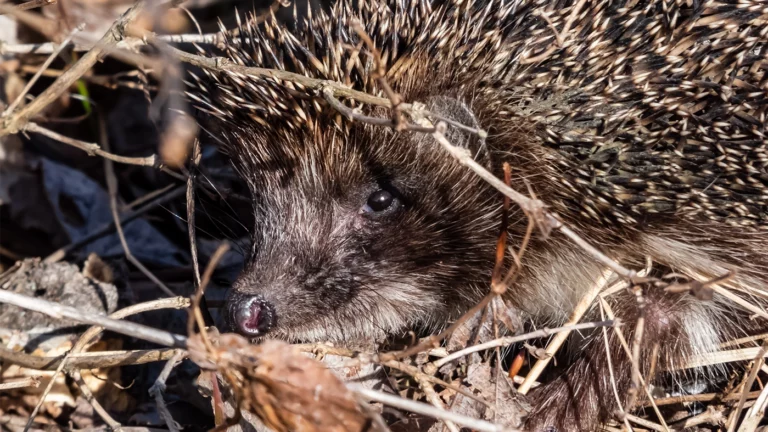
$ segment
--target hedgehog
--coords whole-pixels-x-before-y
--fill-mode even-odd
[[[252,16],[224,35],[221,55],[240,65],[277,69],[338,83],[374,95],[385,96],[381,76],[404,101],[423,103],[432,114],[487,132],[480,135],[449,126],[447,138],[501,179],[504,162],[511,167],[511,186],[535,193],[561,221],[616,262],[629,268],[643,268],[651,261],[652,275],[674,274],[700,284],[720,277],[711,299],[665,289],[660,284],[640,285],[605,296],[630,343],[640,315],[645,320],[637,364],[649,383],[690,378],[707,383],[726,372],[722,367],[685,369],[688,358],[719,350],[722,343],[766,331],[768,243],[768,144],[766,140],[768,8],[759,1],[643,0],[337,0],[327,9],[310,8],[289,24]],[[251,191],[255,221],[247,263],[229,292],[225,312],[228,327],[249,337],[362,344],[413,329],[436,329],[456,319],[488,294],[501,218],[503,196],[439,147],[430,135],[392,129],[347,119],[325,101],[320,91],[285,80],[210,70],[190,79],[189,97]],[[613,331],[582,334],[569,353],[567,370],[530,393],[535,408],[526,421],[528,430],[591,431],[612,418],[630,396],[632,364]],[[606,267],[557,232],[531,239],[522,267],[504,296],[535,326],[563,323],[584,294],[606,277]],[[524,240],[528,219],[522,210],[511,208],[506,229],[513,248]],[[341,102],[365,115],[388,118],[390,110],[342,97]],[[380,65],[353,27],[360,22],[380,55]],[[591,316],[600,318],[600,307],[592,305]],[[659,371],[679,371],[671,378]]]

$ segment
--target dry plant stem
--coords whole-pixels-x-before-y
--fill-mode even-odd
[[[145,41],[135,38],[125,37],[125,32],[128,27],[124,25],[116,26],[111,27],[116,32],[116,36],[108,43],[104,43],[104,38],[97,40],[90,36],[79,35],[74,38],[76,50],[89,52],[96,48],[102,50],[99,60],[107,55],[126,63],[150,70],[160,77],[164,67],[163,63],[153,58],[134,52],[141,46],[146,45]],[[15,17],[17,21],[21,22],[51,39],[58,39],[58,34],[52,33],[51,29],[59,28],[54,20],[43,18],[38,14],[23,11],[0,3],[0,14],[4,13]],[[74,79],[73,82],[83,77],[81,73],[80,77]],[[43,54],[50,54],[51,50]],[[31,48],[35,45],[26,45]],[[0,45],[0,50],[4,51]]]
[[[758,347],[746,348],[702,354],[696,355],[686,361],[686,362],[680,369],[686,369],[695,368],[719,364],[752,360],[761,353],[762,348]],[[768,353],[764,353],[763,357],[765,357]]]
[[[634,287],[639,315],[637,321],[633,339],[632,354],[632,362],[639,365],[640,360],[640,351],[642,344],[644,330],[645,316],[645,302],[640,285]],[[632,368],[632,387],[630,390],[626,405],[626,410],[632,410],[636,402],[640,386],[640,370]],[[651,372],[653,371],[654,367],[651,367]]]
[[[150,362],[165,361],[171,358],[176,351],[172,349],[156,349],[150,350],[106,351],[70,354],[64,370],[75,369],[86,369],[107,368],[123,366],[144,364]],[[14,351],[0,347],[0,360],[29,369],[40,370],[55,370],[62,362],[62,356],[40,357]]]
[[[0,55],[10,55],[29,54],[48,55],[58,48],[58,44],[51,42],[23,44],[5,44],[0,40]],[[154,38],[168,43],[187,44],[194,43],[208,45],[218,45],[222,43],[223,39],[221,33],[211,33],[209,34],[191,34],[169,35],[153,35]],[[116,44],[115,48],[129,48],[146,45],[143,39],[127,37]],[[85,52],[92,48],[92,46],[77,42],[72,46],[73,52]]]
[[[173,189],[177,185],[169,184],[164,187],[150,192],[142,196],[137,198],[133,201],[130,202],[123,207],[124,210],[130,210],[146,202],[156,198]]]
[[[425,380],[414,377],[418,383],[420,387],[424,393],[428,401],[437,409],[444,412],[446,411],[446,407],[435,390],[431,383]],[[451,432],[459,432],[459,428],[451,420],[443,419],[442,421],[446,428]]]
[[[547,214],[547,218],[550,219],[552,225],[568,238],[587,252],[598,261],[606,265],[619,275],[629,280],[634,280],[637,276],[637,272],[622,266],[615,261],[592,246],[572,230],[568,227],[564,225],[551,214]]]
[[[95,397],[85,381],[83,380],[79,369],[75,368],[70,368],[69,374],[75,381],[86,399],[103,420],[108,424],[113,431],[121,428],[120,424],[110,416],[108,412],[104,409]],[[84,332],[74,345],[68,356],[62,360],[62,366],[68,361],[72,354],[80,354],[86,347],[103,329],[97,327],[93,327]],[[122,310],[112,314],[112,317],[118,316],[122,318],[126,314],[131,311]]]
[[[205,323],[200,308],[200,303],[204,293],[205,289],[210,281],[211,277],[219,262],[224,255],[229,249],[228,243],[225,240],[217,249],[212,256],[205,270],[201,283],[198,287],[192,300],[190,308],[190,316],[188,322],[188,335],[192,336],[194,328],[195,321],[200,329],[201,338],[209,353],[215,352],[205,330]]]
[[[358,405],[361,410],[367,415],[368,415],[372,422],[372,426],[376,427],[371,429],[373,431],[378,430],[378,432],[392,432],[386,423],[386,422],[378,411],[370,404],[366,400],[362,398],[358,398]]]
[[[704,394],[670,397],[654,399],[654,403],[658,406],[662,406],[680,404],[694,402],[708,402],[716,400],[726,402],[740,399],[742,394],[729,394],[725,395],[720,393],[708,393]],[[760,395],[761,391],[747,392],[746,400],[756,398]],[[650,406],[650,402],[645,402],[643,406]]]
[[[4,56],[7,55],[11,56],[16,55],[30,54],[49,55],[57,49],[60,45],[53,42],[49,42],[33,44],[5,44],[4,41],[0,40],[0,55]],[[75,44],[73,47],[73,51],[78,52],[83,52],[89,49],[86,47]],[[2,11],[0,11],[0,15],[4,15]]]
[[[395,360],[391,360],[381,361],[376,355],[360,353],[346,348],[331,346],[321,343],[305,344],[293,345],[302,352],[311,353],[317,356],[332,355],[343,357],[348,357],[353,360],[345,364],[341,367],[350,368],[358,367],[362,364],[379,363],[377,364],[397,370],[416,378],[426,380],[434,384],[448,388],[462,394],[467,397],[479,403],[490,406],[488,402],[476,396],[470,392],[460,387],[451,384],[429,373],[423,372],[420,368]]]
[[[17,260],[12,266],[7,269],[2,273],[0,273],[0,285],[4,283],[21,268],[21,262]]]
[[[23,431],[28,432],[46,398],[50,392],[59,374],[62,370],[66,362],[66,360],[71,350],[63,357],[63,359],[59,366],[50,378],[50,380],[44,391],[40,397],[35,407],[29,417]]]
[[[18,261],[22,259],[23,259],[23,257],[16,253],[0,245],[0,256],[3,256],[14,261]]]
[[[64,368],[70,355],[78,353],[97,335],[105,328],[120,333],[159,343],[160,340],[169,340],[165,337],[141,337],[153,333],[157,334],[165,333],[140,325],[115,319],[124,317],[141,312],[166,308],[179,308],[186,307],[189,303],[187,299],[179,297],[134,305],[114,313],[108,318],[99,315],[79,313],[76,309],[39,299],[3,290],[0,290],[0,302],[10,304],[43,313],[54,318],[67,318],[86,323],[98,325],[87,330],[74,345],[72,349],[62,358],[45,391],[41,397],[25,428],[26,431],[35,417],[46,396],[52,387],[56,377]],[[90,394],[90,390],[83,381],[78,370],[71,370],[71,375],[77,382],[84,394]],[[98,412],[100,407],[91,394],[89,401]],[[180,348],[186,345],[186,340],[178,336]],[[104,412],[105,421],[111,421],[116,424],[106,412]],[[147,329],[152,331],[147,333]]]
[[[279,70],[238,65],[225,58],[219,57],[208,57],[191,54],[172,47],[168,47],[181,61],[207,69],[215,71],[224,71],[246,76],[256,76],[291,82],[299,85],[308,90],[321,91],[325,87],[332,87],[334,97],[338,98],[342,97],[351,98],[362,103],[379,106],[391,107],[391,103],[388,99],[374,96],[364,92],[352,89],[338,82],[307,77],[301,74]]]
[[[188,174],[187,179],[187,188],[186,192],[187,204],[187,217],[188,233],[190,245],[190,253],[192,258],[193,270],[193,275],[196,287],[199,288],[201,283],[197,249],[195,227],[195,214],[194,210],[195,204],[195,192],[196,171],[201,157],[199,140],[195,139],[193,143],[192,162],[191,170]]]
[[[354,30],[363,41],[373,56],[376,67],[376,71],[373,76],[391,103],[392,113],[392,120],[394,128],[399,131],[403,129],[403,123],[401,106],[402,100],[400,96],[390,87],[386,78],[386,70],[384,64],[381,59],[381,53],[375,46],[374,42],[366,32],[362,24],[357,20],[353,20],[352,25]]]
[[[393,395],[368,389],[358,384],[348,384],[348,388],[363,398],[397,408],[438,419],[451,421],[458,425],[464,426],[482,432],[500,432],[504,431],[509,432],[517,431],[517,429],[505,428],[501,426],[448,411],[440,410],[430,405],[403,398]]]
[[[329,105],[349,120],[362,122],[374,125],[395,128],[395,124],[393,120],[385,118],[369,116],[364,115],[346,106],[338,99],[334,96],[335,90],[329,86],[324,86],[321,91],[324,99]],[[400,123],[400,130],[406,130],[416,132],[432,132],[434,128],[421,126],[413,124],[404,124]]]
[[[113,431],[117,432],[121,431],[121,424],[111,417],[111,416],[96,399],[92,392],[83,379],[79,370],[72,370],[69,374],[72,379],[76,382],[83,396],[110,428]]]
[[[764,417],[767,403],[768,405],[768,387],[767,385],[760,393],[754,404],[748,411],[737,432],[751,432],[755,431]],[[722,418],[722,413],[720,413],[720,418]]]
[[[40,376],[32,376],[27,378],[6,382],[0,384],[0,391],[4,391],[21,388],[32,387],[37,388],[40,384]]]
[[[604,321],[566,325],[566,326],[555,328],[543,328],[532,332],[517,336],[503,337],[480,344],[468,347],[459,351],[453,353],[434,362],[434,365],[438,368],[457,359],[473,353],[489,349],[506,346],[527,340],[536,338],[547,337],[556,334],[571,333],[569,332],[585,329],[604,327],[612,327],[616,324],[614,320],[608,320]]]
[[[115,312],[108,317],[112,319],[123,319],[130,316],[145,312],[166,309],[182,309],[188,307],[190,303],[189,299],[184,297],[171,297],[137,304],[127,307]],[[105,328],[97,326],[88,329],[75,344],[74,348],[81,351],[87,344],[102,332]]]
[[[83,429],[71,429],[59,426],[53,428],[51,424],[35,422],[33,425],[36,430],[54,432],[54,431],[71,432],[112,432],[108,426],[101,426]],[[144,427],[122,427],[121,432],[167,432],[167,430],[163,429]],[[17,426],[23,425],[23,423],[16,421],[18,417],[8,416],[0,416],[0,425]],[[15,427],[13,430],[17,430]]]
[[[158,158],[154,155],[146,157],[128,157],[116,155],[103,150],[98,144],[85,142],[67,137],[45,128],[33,122],[29,122],[20,130],[23,132],[30,132],[43,135],[60,142],[77,148],[84,151],[91,156],[97,155],[109,160],[120,163],[133,165],[148,166],[152,167],[157,165]]]
[[[54,252],[42,261],[49,263],[57,262],[62,259],[69,253],[87,244],[112,232],[115,227],[115,222],[110,222],[83,238]],[[126,224],[161,204],[165,203],[178,197],[184,194],[185,190],[185,186],[179,186],[174,189],[154,199],[150,202],[140,208],[122,215],[119,223]]]
[[[114,171],[114,166],[112,161],[105,158],[104,162],[106,181],[110,199],[110,207],[114,223],[124,252],[127,259],[164,292],[168,297],[174,297],[175,295],[170,289],[151,272],[137,259],[133,256],[125,238],[121,223],[118,208],[117,187],[117,178]],[[105,149],[109,150],[106,127],[100,114],[96,114],[99,118],[99,132],[101,144]]]
[[[416,345],[403,351],[381,354],[379,357],[380,361],[396,360],[409,357],[419,353],[427,349],[435,346],[446,337],[451,334],[468,319],[481,312],[497,294],[489,293],[481,301],[445,330],[437,336],[432,335],[426,338]]]
[[[476,162],[471,154],[467,149],[455,146],[447,140],[444,134],[446,127],[445,122],[438,122],[432,135],[439,144],[452,156],[461,164],[469,168],[488,183],[518,204],[523,210],[532,214],[536,214],[543,210],[543,205],[540,201],[529,198],[506,185],[502,180],[498,178]]]
[[[503,200],[499,235],[497,239],[496,250],[495,263],[491,279],[491,289],[498,294],[502,294],[506,291],[507,285],[502,283],[502,278],[501,276],[503,268],[507,242],[510,199],[505,196]],[[504,181],[505,185],[509,186],[511,182],[511,166],[505,161],[503,165]],[[479,322],[482,327],[488,309],[485,308]],[[517,254],[512,253],[518,270],[521,266]],[[472,344],[475,345],[481,332],[477,332]],[[529,225],[531,220],[529,217]],[[494,303],[491,303],[492,308]],[[509,270],[513,271],[514,268]]]
[[[612,391],[617,405],[621,419],[628,431],[633,431],[633,429],[629,423],[626,412],[621,402],[615,378],[615,374],[609,348],[609,341],[606,327],[602,327],[602,331],[605,351]],[[601,303],[600,306],[601,319],[605,320],[605,311]]]
[[[759,308],[753,304],[745,300],[739,296],[731,292],[728,288],[718,284],[716,284],[712,286],[714,292],[725,297],[747,310],[763,318],[768,319],[768,314],[766,311]]]
[[[154,398],[157,405],[160,416],[165,422],[170,432],[177,432],[182,428],[174,419],[168,410],[163,398],[163,394],[166,388],[166,382],[171,372],[187,355],[186,351],[176,350],[175,355],[166,364],[156,380],[149,390],[149,394]]]
[[[29,10],[49,5],[57,4],[57,0],[32,0],[15,6],[16,9],[21,10]]]
[[[143,8],[145,0],[139,0],[117,20],[113,24],[96,46],[84,55],[69,69],[30,103],[15,113],[5,118],[0,129],[0,137],[18,132],[33,117],[47,107],[70,87],[73,83],[83,75],[97,62],[103,58],[107,51],[101,47],[112,45],[122,38],[124,27],[135,18]]]
[[[0,302],[42,313],[48,316],[59,319],[67,319],[82,323],[103,327],[104,329],[164,346],[176,348],[186,348],[187,341],[186,337],[132,322],[115,319],[96,314],[83,312],[75,308],[5,290],[0,290]],[[188,299],[174,297],[170,299],[163,299],[169,301],[182,301],[185,306],[189,306]]]
[[[411,376],[419,382],[426,381],[448,388],[486,406],[491,406],[488,402],[482,399],[468,391],[460,387],[451,384],[430,374],[427,374],[417,367],[401,362],[393,360],[379,363],[387,367],[401,371]]]
[[[726,348],[734,346],[742,345],[752,343],[766,339],[768,339],[768,333],[763,333],[757,335],[736,339],[721,343],[718,348]]]
[[[62,43],[57,48],[45,61],[38,69],[38,70],[28,82],[17,97],[4,111],[0,117],[6,117],[11,114],[24,99],[24,98],[32,87],[43,73],[57,57],[64,47],[66,47],[77,32],[84,30],[84,24],[80,24],[76,28],[72,30]]]
[[[103,75],[85,75],[80,79],[90,84],[94,84],[112,90],[116,90],[121,87],[134,90],[141,90],[145,89],[151,92],[157,91],[157,86],[143,83],[135,83],[121,78],[135,75],[130,72],[118,73]],[[42,73],[42,76],[56,78],[65,72],[62,70],[49,68]],[[29,65],[22,65],[19,71],[22,73],[37,73],[40,67]],[[3,49],[0,45],[0,51]]]
[[[761,367],[764,363],[764,357],[768,348],[768,341],[765,340],[758,354],[754,359],[753,364],[741,393],[741,396],[734,412],[730,420],[727,430],[729,432],[734,432],[738,421],[741,417],[741,413],[744,407],[747,395],[750,391]]]
[[[540,359],[536,362],[518,390],[522,394],[527,394],[530,389],[533,382],[535,382],[570,334],[570,331],[562,331],[555,335],[545,350],[545,357]],[[567,325],[574,325],[578,323],[591,306],[600,293],[608,284],[613,274],[610,270],[606,269],[598,280],[587,293],[585,293],[573,310]]]
[[[667,432],[669,429],[663,416],[655,403],[653,398],[644,379],[639,371],[639,364],[635,362],[630,349],[624,336],[623,332],[620,327],[614,326],[614,331],[623,349],[630,360],[633,371],[637,369],[637,375],[641,385],[655,413],[663,426]],[[609,318],[613,319],[615,318],[612,309],[605,299],[599,297],[598,299]]]
[[[695,416],[670,424],[670,429],[677,431],[683,431],[701,425],[706,424],[714,426],[722,425],[724,421],[723,408],[721,407],[717,407],[709,406],[706,411]]]
[[[634,423],[645,428],[661,432],[665,432],[667,429],[655,423],[631,414],[625,414],[626,419],[624,420],[626,421]]]

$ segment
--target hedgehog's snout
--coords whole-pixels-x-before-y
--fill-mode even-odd
[[[228,316],[231,327],[236,331],[241,334],[248,337],[257,337],[262,336],[269,332],[275,325],[277,319],[273,305],[258,295],[241,297],[234,301],[230,300],[228,306]]]

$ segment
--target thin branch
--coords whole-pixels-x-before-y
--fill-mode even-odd
[[[639,370],[640,368],[639,364],[634,361],[634,358],[625,338],[623,332],[620,327],[614,326],[614,333],[619,341],[622,348],[629,359],[633,372],[636,372],[641,385],[651,405],[665,430],[670,431],[663,416],[655,403],[652,395],[649,390],[648,386]],[[607,315],[610,319],[616,319],[612,309],[605,299],[600,296],[599,300]]]
[[[545,355],[536,362],[518,390],[522,394],[526,394],[531,389],[532,383],[536,381],[555,354],[570,335],[570,331],[564,331],[557,334],[549,343],[545,351]],[[591,306],[594,301],[598,296],[600,292],[604,290],[610,281],[613,274],[610,270],[606,269],[589,291],[584,294],[577,305],[575,306],[567,323],[569,325],[574,325],[578,323]]]
[[[53,5],[57,3],[57,0],[32,0],[15,6],[16,9],[21,10],[29,10],[50,5]]]
[[[447,412],[444,404],[435,390],[432,384],[427,380],[421,379],[414,377],[417,382],[424,393],[428,401],[437,409],[444,412]],[[441,419],[447,429],[451,432],[459,432],[459,429],[455,423],[447,419]]]
[[[144,6],[146,0],[139,0],[120,17],[116,20],[97,45],[85,54],[69,69],[65,72],[30,103],[12,115],[5,118],[0,129],[0,137],[19,132],[29,120],[51,104],[106,54],[105,49],[101,47],[112,45],[122,38],[124,28],[137,16]]]
[[[178,432],[182,427],[174,420],[167,407],[163,398],[163,394],[166,388],[166,382],[172,370],[186,357],[187,353],[182,350],[176,350],[175,355],[166,364],[156,380],[149,390],[149,394],[154,398],[157,405],[160,416],[165,422],[170,432]]]
[[[749,373],[746,381],[744,385],[737,405],[733,415],[732,420],[728,426],[727,431],[732,432],[735,430],[737,422],[741,417],[741,413],[744,407],[745,402],[759,371],[765,360],[765,355],[768,350],[768,341],[764,341],[763,345],[761,346],[760,350],[753,360],[753,365]]]
[[[51,390],[58,376],[61,372],[66,362],[66,359],[70,351],[64,357],[62,361],[59,366],[50,378],[50,380],[44,391],[40,397],[35,407],[30,415],[24,428],[24,432],[28,432],[33,422],[40,410],[44,402]]]
[[[187,337],[132,322],[115,319],[96,314],[84,312],[72,307],[66,306],[53,302],[5,290],[0,290],[0,302],[38,312],[57,319],[68,319],[81,323],[99,326],[111,331],[158,344],[163,346],[177,348],[185,348],[187,343]],[[164,299],[171,301],[183,301],[188,306],[187,299],[175,297],[171,299]]]
[[[221,57],[208,57],[191,54],[173,47],[168,47],[181,61],[210,70],[230,72],[241,75],[268,78],[295,83],[303,87],[307,90],[321,91],[325,86],[333,89],[333,96],[337,98],[343,97],[353,99],[363,103],[378,106],[391,107],[391,103],[388,99],[374,96],[364,92],[352,89],[338,82],[313,78],[297,73],[273,69],[254,67],[248,67],[237,64],[228,59]]]
[[[205,330],[205,325],[202,314],[200,309],[200,305],[205,289],[209,283],[214,271],[223,257],[229,249],[229,245],[226,241],[221,243],[212,256],[204,272],[201,282],[198,286],[192,299],[189,312],[188,329],[188,336],[192,337],[195,323],[197,323],[200,330],[200,335],[203,342],[209,352],[215,352]]]
[[[98,401],[95,397],[85,381],[84,380],[79,370],[76,369],[69,372],[70,377],[75,381],[82,395],[90,404],[94,409],[94,410],[107,424],[112,431],[117,432],[121,432],[121,424],[114,419]]]
[[[16,380],[0,383],[0,391],[5,391],[13,389],[25,388],[30,387],[37,388],[40,384],[40,376],[32,376],[22,379]]]
[[[523,335],[498,338],[487,342],[462,349],[453,353],[434,362],[434,365],[438,368],[457,359],[476,352],[494,348],[507,346],[516,343],[536,338],[547,337],[556,334],[571,333],[569,332],[585,329],[605,327],[612,327],[616,325],[617,321],[613,320],[605,320],[607,321],[585,323],[568,325],[556,328],[543,328]]]
[[[100,156],[108,160],[124,164],[154,167],[157,166],[159,160],[155,155],[144,157],[128,157],[116,155],[103,150],[98,144],[85,142],[64,136],[48,129],[44,128],[33,122],[29,122],[20,130],[23,132],[30,132],[43,135],[63,143],[77,148],[84,151],[91,156]]]
[[[175,294],[137,259],[133,255],[129,247],[123,231],[118,209],[118,200],[117,196],[118,192],[117,178],[114,169],[113,161],[105,158],[104,163],[106,181],[109,195],[110,208],[114,223],[126,258],[163,291],[168,297],[174,297]],[[106,126],[100,112],[98,118],[99,135],[100,143],[108,152],[109,144],[107,134]]]
[[[517,429],[507,428],[484,421],[451,412],[438,409],[430,405],[403,398],[393,395],[373,390],[368,389],[358,384],[348,384],[348,388],[367,400],[379,402],[383,404],[415,413],[420,414],[442,420],[447,420],[472,429],[483,432],[500,432],[504,431],[509,432],[517,431]]]
[[[676,431],[682,431],[689,430],[699,425],[706,424],[717,426],[723,425],[725,419],[723,413],[723,407],[718,407],[708,406],[706,411],[692,417],[671,424],[669,427]],[[740,427],[739,432],[746,432],[748,431],[743,431]],[[743,426],[747,424],[746,420],[742,425]],[[757,407],[756,403],[752,408]],[[766,393],[764,388],[764,393]]]
[[[649,429],[654,430],[660,432],[665,432],[669,430],[661,425],[636,416],[631,414],[626,414],[626,420]]]
[[[1,117],[8,117],[24,99],[32,87],[43,73],[57,57],[64,47],[66,47],[75,35],[76,34],[84,29],[84,24],[81,24],[72,30],[62,43],[58,45],[56,49],[45,61],[38,69],[36,73],[27,83],[23,89],[13,102],[8,106],[0,116]],[[47,3],[47,0],[39,0]]]
[[[615,373],[611,354],[607,328],[603,327],[602,330],[603,340],[605,351],[612,391],[619,411],[620,419],[629,432],[634,431],[627,418],[627,413],[624,408],[619,395],[615,377]],[[601,319],[605,320],[605,309],[599,302],[600,308]]]
[[[88,352],[69,355],[64,371],[71,369],[86,369],[107,368],[143,364],[160,361],[165,361],[171,358],[176,350],[165,349],[114,351]],[[0,347],[0,360],[29,369],[40,370],[56,370],[63,360],[63,356],[53,356],[41,357],[15,351]]]
[[[674,405],[695,402],[708,402],[717,400],[725,402],[737,400],[741,398],[742,393],[725,395],[718,393],[707,393],[703,394],[680,396],[676,396],[653,399],[652,401],[658,406]],[[747,400],[759,397],[760,391],[747,392]],[[644,404],[644,406],[650,406],[651,402],[649,401]]]
[[[640,355],[645,327],[645,299],[640,286],[636,286],[632,288],[636,297],[638,314],[635,330],[633,337],[632,356],[633,363],[640,365]],[[627,400],[625,409],[629,411],[633,410],[635,404],[639,393],[640,383],[639,368],[632,370],[632,377],[631,375],[632,386],[629,392],[629,397]],[[651,372],[655,369],[652,366]]]
[[[195,191],[196,173],[201,156],[199,139],[194,139],[192,149],[191,166],[187,178],[187,188],[186,193],[187,203],[186,207],[187,211],[187,222],[190,247],[190,251],[193,267],[193,275],[196,289],[200,287],[201,279],[199,266],[197,245],[195,229],[196,229],[195,218]]]

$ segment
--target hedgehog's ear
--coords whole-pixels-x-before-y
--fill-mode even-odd
[[[480,130],[481,126],[478,121],[474,113],[468,105],[462,101],[450,96],[432,96],[425,100],[426,109],[432,113],[460,124],[472,129]],[[485,138],[471,131],[448,123],[445,135],[449,142],[454,145],[464,148],[470,151],[475,160],[484,165],[488,165],[490,157],[485,144]],[[438,119],[432,119],[433,124],[440,120]]]

